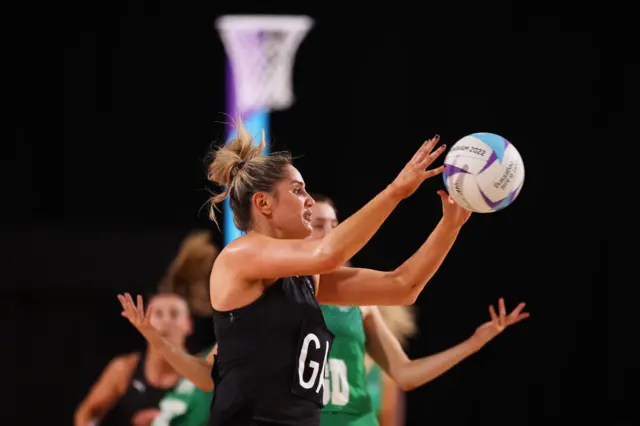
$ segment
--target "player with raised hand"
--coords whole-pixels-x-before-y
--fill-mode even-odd
[[[224,187],[224,191],[211,199],[213,206],[229,197],[236,227],[246,233],[225,247],[215,261],[211,275],[210,289],[215,331],[219,347],[213,368],[201,359],[187,355],[145,328],[140,330],[150,342],[161,350],[176,369],[199,386],[209,390],[216,385],[210,420],[214,426],[271,425],[290,424],[316,426],[319,422],[323,396],[324,368],[333,336],[327,328],[318,303],[337,305],[390,305],[411,304],[442,263],[469,215],[443,192],[439,193],[443,202],[443,217],[422,247],[393,272],[341,266],[366,244],[400,202],[414,193],[423,181],[442,172],[444,167],[426,170],[445,148],[434,149],[439,137],[426,141],[388,187],[322,239],[307,239],[312,230],[311,209],[314,202],[307,192],[301,174],[291,163],[291,157],[286,153],[263,154],[264,138],[256,145],[239,120],[235,139],[215,151],[214,160],[209,168],[209,179]],[[132,304],[125,296],[120,302]]]

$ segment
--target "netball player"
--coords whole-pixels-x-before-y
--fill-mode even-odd
[[[405,339],[416,331],[413,318],[405,307],[370,307],[350,308],[338,306],[321,305],[327,327],[333,333],[334,337],[325,373],[324,402],[321,419],[322,426],[395,426],[403,424],[402,406],[398,404],[398,387],[405,392],[434,379],[480,349],[506,327],[526,318],[528,314],[522,312],[525,304],[521,304],[507,317],[503,299],[499,303],[500,317],[496,316],[491,306],[492,320],[478,328],[473,336],[456,346],[440,353],[411,361],[402,348]],[[315,203],[312,209],[312,238],[325,238],[338,224],[335,206],[327,196],[314,195]],[[378,366],[385,372],[380,373]]]
[[[206,326],[210,327],[211,304],[209,300],[209,277],[213,263],[219,251],[212,243],[210,233],[205,231],[196,231],[189,234],[182,243],[175,257],[159,285],[159,291],[175,293],[182,296],[187,302],[193,317],[195,328],[206,320]],[[160,412],[154,421],[153,426],[206,426],[209,416],[212,392],[202,390],[187,378],[183,378],[171,391],[167,392],[159,403]],[[212,344],[208,341],[194,345],[200,357],[211,362],[213,357]]]
[[[146,351],[139,353],[132,353],[116,357],[106,366],[97,382],[93,385],[89,393],[76,410],[75,415],[75,426],[88,426],[98,421],[103,425],[118,425],[149,426],[159,413],[158,403],[166,393],[174,388],[181,376],[155,347],[148,345]],[[149,318],[149,324],[156,328],[157,333],[177,348],[184,349],[184,344],[191,331],[191,322],[189,310],[184,299],[174,294],[157,294],[150,300],[149,306],[153,313]]]
[[[361,209],[322,239],[307,239],[311,232],[311,208],[315,202],[307,193],[302,175],[292,166],[290,156],[283,153],[261,155],[265,147],[264,135],[257,147],[239,120],[235,139],[215,152],[215,158],[209,168],[209,179],[225,187],[224,192],[212,198],[213,207],[229,196],[236,226],[246,234],[227,245],[218,256],[211,272],[210,289],[215,331],[219,348],[213,368],[200,358],[190,356],[164,339],[149,325],[140,298],[137,307],[130,295],[119,295],[126,316],[154,347],[159,348],[176,368],[200,387],[211,389],[216,384],[209,423],[215,426],[276,425],[316,426],[319,422],[323,396],[324,369],[333,337],[326,327],[318,302],[335,305],[393,305],[412,304],[426,283],[435,274],[471,214],[453,202],[444,191],[439,191],[443,208],[442,219],[421,248],[395,271],[387,272],[341,266],[365,245],[400,202],[411,195],[425,179],[441,173],[445,167],[425,170],[444,150],[444,146],[434,150],[438,137],[424,143],[391,184]]]
[[[378,420],[380,426],[405,426],[405,394],[392,379],[372,360],[370,356],[366,354],[365,358],[366,378],[366,387],[372,402],[372,409]],[[385,323],[404,348],[410,336],[414,335],[417,330],[413,306],[379,306],[379,311]]]
[[[211,304],[209,300],[209,278],[214,261],[220,250],[211,242],[211,234],[206,231],[194,231],[185,237],[175,257],[158,286],[158,292],[177,294],[186,300],[192,314],[203,317],[209,317],[212,312]]]
[[[200,389],[192,382],[186,378],[183,378],[174,389],[166,394],[159,404],[160,412],[154,421],[153,426],[204,426],[208,425],[210,408],[213,395],[213,390],[207,391]],[[200,353],[199,356],[203,357],[207,363],[213,364],[213,357],[217,347],[214,347]]]

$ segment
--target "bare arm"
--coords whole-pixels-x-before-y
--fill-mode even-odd
[[[200,357],[190,355],[182,349],[175,346],[169,341],[161,336],[155,328],[151,325],[149,320],[151,316],[152,309],[150,307],[145,315],[142,297],[137,296],[137,306],[133,301],[130,294],[126,293],[125,295],[117,295],[123,309],[122,315],[130,321],[146,339],[149,344],[159,351],[166,360],[180,375],[185,377],[192,382],[198,387],[206,391],[212,391],[214,386],[211,376],[211,370],[213,363],[213,354],[217,349],[217,345],[212,349],[212,353],[204,359]]]
[[[453,245],[460,231],[460,226],[450,224],[443,218],[419,250],[394,271],[386,272],[367,269],[343,267],[328,273],[321,275],[318,297],[320,303],[338,305],[404,305],[413,304],[420,293],[439,268]]]
[[[224,262],[231,266],[242,266],[238,269],[239,278],[249,281],[261,279],[273,279],[286,276],[319,274],[333,270],[342,265],[362,249],[401,201],[411,195],[425,179],[436,175],[444,171],[444,166],[428,171],[424,170],[444,151],[444,145],[432,152],[438,137],[425,142],[390,185],[357,212],[339,225],[329,234],[318,240],[285,240],[271,238],[263,235],[251,234],[235,240],[226,247],[218,258],[218,262]]]
[[[370,312],[365,319],[364,325],[367,338],[367,351],[374,360],[398,385],[401,389],[406,391],[414,389],[438,377],[466,358],[480,349],[481,345],[476,344],[473,337],[453,347],[442,352],[415,360],[410,360],[402,348],[399,342],[387,327],[377,308],[371,308]]]
[[[182,349],[175,346],[170,342],[162,337],[157,332],[153,337],[148,339],[149,343],[161,353],[166,360],[179,374],[192,382],[199,388],[205,391],[213,391],[214,385],[211,376],[211,371],[213,363],[213,356],[211,353],[205,358],[190,355]]]
[[[405,424],[404,415],[404,408],[402,402],[403,395],[397,385],[387,374],[383,373],[382,376],[382,396],[381,407],[379,416],[379,426],[400,426]]]
[[[235,240],[226,247],[219,257],[218,262],[224,262],[231,266],[239,265],[238,272],[244,280],[268,279],[285,276],[312,275],[334,270],[353,256],[366,244],[392,212],[402,199],[391,187],[386,189],[353,215],[338,226],[324,238],[313,240],[294,240],[278,239],[258,234],[252,234]]]
[[[124,393],[127,383],[130,379],[138,358],[136,355],[127,355],[114,358],[105,368],[97,382],[92,387],[89,393],[77,408],[74,414],[74,426],[89,426],[103,418],[110,409],[114,406]]]

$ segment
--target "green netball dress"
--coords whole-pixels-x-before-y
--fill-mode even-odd
[[[213,391],[209,392],[204,391],[196,387],[194,383],[185,378],[183,378],[178,385],[161,400],[159,406],[160,412],[152,424],[152,426],[205,426],[208,424],[211,402],[213,395]],[[210,353],[210,348],[199,355],[204,358]]]
[[[335,336],[325,371],[324,394],[324,405],[321,418],[321,426],[378,426],[377,418],[373,411],[370,397],[366,387],[366,373],[364,361],[365,351],[365,337],[362,314],[358,307],[344,307],[321,305],[326,324],[329,329]]]

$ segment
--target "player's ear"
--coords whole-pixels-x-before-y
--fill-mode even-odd
[[[252,203],[257,210],[259,212],[264,215],[268,217],[272,215],[273,211],[273,198],[270,194],[263,192],[256,192],[252,198]]]

